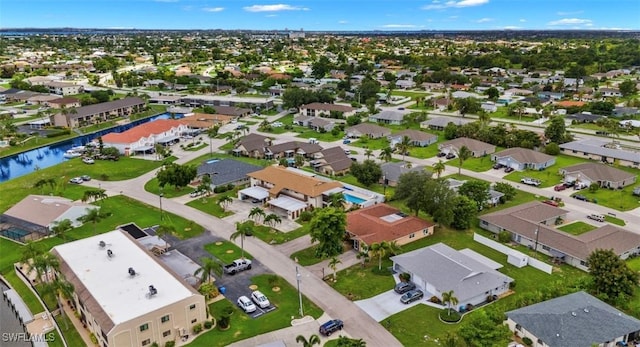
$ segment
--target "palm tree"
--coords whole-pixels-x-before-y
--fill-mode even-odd
[[[211,184],[211,177],[208,175],[203,175],[201,179],[200,183],[197,188],[198,191],[205,191],[207,196],[211,196],[210,195],[212,191]]]
[[[442,299],[443,303],[447,304],[448,308],[448,314],[449,316],[452,308],[452,306],[458,305],[458,298],[454,296],[454,292],[455,291],[451,290],[450,291],[442,293]]]
[[[52,192],[54,190],[57,183],[56,179],[54,178],[49,178],[47,179],[41,179],[34,184],[34,188],[40,188],[41,190],[41,194],[43,194],[43,188],[48,185],[51,189]]]
[[[281,217],[276,214],[272,213],[263,218],[265,219],[262,221],[273,228],[274,228],[276,224],[280,224],[282,222]]]
[[[461,174],[461,165],[462,167],[464,161],[470,158],[473,154],[466,146],[462,146],[458,152],[459,164],[459,174]]]
[[[332,257],[329,262],[328,264],[329,268],[333,271],[333,281],[336,282],[337,280],[337,274],[336,269],[337,271],[337,265],[342,263],[340,259],[336,257]]]
[[[92,199],[95,203],[96,202],[107,197],[107,194],[106,194],[104,189],[97,189],[93,190],[88,190],[84,191],[83,197],[81,199],[82,202],[86,202]]]
[[[67,232],[73,229],[73,227],[72,223],[69,219],[66,219],[55,222],[53,228],[52,226],[52,231],[58,236],[62,238],[65,242],[66,240],[66,232]]]
[[[362,250],[362,246],[361,249],[358,253],[357,255],[357,259],[362,259],[361,266],[364,267],[365,267],[365,263],[369,261],[370,257],[369,250]]]
[[[71,299],[73,295],[74,289],[73,285],[60,277],[56,276],[51,282],[45,283],[43,287],[42,286],[43,295],[52,295],[55,297],[57,306],[59,308],[62,315],[64,318],[66,313],[63,308],[62,303],[60,296],[64,297],[66,299]],[[67,319],[64,319],[65,329],[68,329]]]
[[[370,158],[373,154],[373,150],[371,149],[366,149],[364,153],[364,154],[368,160],[369,158],[370,160]]]
[[[98,209],[96,208],[91,209],[87,208],[86,210],[86,214],[85,215],[78,218],[77,220],[83,223],[91,222],[93,225],[94,236],[96,232],[97,223],[109,216],[109,214],[103,213]]]
[[[232,233],[230,236],[230,240],[235,241],[239,236],[241,240],[241,258],[245,259],[244,258],[244,241],[245,237],[254,235],[253,234],[253,228],[252,224],[246,222],[240,223],[241,222],[236,222],[236,232]]]
[[[405,155],[411,146],[412,142],[411,138],[407,136],[403,136],[401,142],[400,142],[396,144],[396,149],[401,152],[403,162],[405,159]]]
[[[387,248],[386,244],[388,243],[385,241],[381,241],[383,242],[375,243],[371,244],[369,249],[373,256],[374,256],[378,257],[379,261],[379,266],[378,270],[381,270],[381,265],[382,259],[386,254]]]
[[[42,279],[42,275],[45,274],[45,282],[50,282],[48,281],[52,278],[48,275],[50,271],[58,271],[60,264],[58,258],[51,253],[45,252],[33,258],[32,266],[31,268],[36,271],[37,277],[38,279]]]
[[[166,240],[166,236],[171,235],[172,235],[176,232],[176,228],[172,225],[166,224],[162,224],[158,226],[158,227],[155,231],[157,236],[161,238],[164,236],[165,237],[164,242],[165,240],[165,251],[168,247],[168,241]]]
[[[344,209],[344,205],[346,201],[345,198],[344,194],[340,193],[334,193],[329,196],[329,206],[334,207],[340,209]]]
[[[483,111],[481,112],[479,112],[478,116],[479,116],[478,120],[480,121],[480,125],[483,127],[484,127],[490,123],[491,119],[491,117],[487,112]]]
[[[23,247],[21,251],[22,252],[20,260],[23,263],[27,263],[32,259],[43,253],[43,252],[38,246],[38,244],[32,241],[28,241]]]
[[[442,173],[446,170],[446,166],[444,162],[441,160],[437,161],[439,162],[433,164],[433,170],[436,174],[438,179],[439,178],[440,178]]]
[[[226,208],[233,200],[230,196],[226,195],[222,195],[218,200],[218,205],[224,210],[226,210]]]
[[[391,147],[387,147],[383,149],[382,149],[379,155],[378,159],[379,159],[385,162],[388,162],[392,160],[393,149]]]
[[[301,344],[304,347],[311,347],[315,345],[319,345],[321,344],[321,340],[319,336],[315,334],[313,334],[308,338],[310,339],[306,339],[303,335],[298,335],[296,338],[296,342]]]
[[[251,209],[249,214],[248,217],[253,219],[257,222],[262,216],[263,219],[266,215],[266,214],[262,208],[258,207],[255,207]]]
[[[201,274],[200,280],[202,284],[202,282],[206,281],[211,284],[213,278],[213,274],[218,275],[216,276],[221,276],[223,271],[223,266],[220,262],[208,257],[202,257],[201,260],[202,264],[200,268],[199,268],[194,272],[194,276]]]

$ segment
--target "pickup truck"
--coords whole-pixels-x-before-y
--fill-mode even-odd
[[[522,181],[521,182],[525,184],[534,186],[538,186],[542,183],[539,180],[531,178],[524,178],[520,180]]]
[[[237,273],[242,271],[251,269],[252,265],[252,261],[247,259],[237,259],[232,262],[232,263],[226,265],[225,264],[223,269],[225,274],[233,275]]]

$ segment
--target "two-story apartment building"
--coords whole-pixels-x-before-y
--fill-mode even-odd
[[[138,97],[128,97],[122,99],[91,105],[80,107],[72,111],[67,111],[58,113],[51,116],[51,123],[56,126],[69,127],[73,128],[83,126],[100,123],[113,118],[121,117],[125,117],[135,113],[140,112],[145,109],[145,101]]]
[[[341,114],[344,118],[354,115],[356,111],[356,109],[350,106],[344,105],[333,104],[325,103],[319,103],[315,102],[315,103],[308,104],[300,106],[300,114],[302,115],[314,117],[326,117],[330,116],[332,112]]]
[[[53,94],[62,95],[64,96],[69,95],[81,94],[84,90],[83,86],[81,85],[74,84],[62,82],[53,81],[43,84],[49,88],[49,92]]]
[[[121,133],[110,133],[103,136],[102,139],[104,146],[113,147],[117,148],[122,155],[131,155],[145,153],[152,153],[158,143],[164,146],[179,142],[180,136],[190,130],[181,120],[159,119],[155,121],[142,124]]]

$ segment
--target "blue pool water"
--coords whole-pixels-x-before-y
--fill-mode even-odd
[[[15,227],[10,227],[1,231],[0,230],[0,235],[4,236],[5,237],[19,241],[23,241],[23,237],[28,235],[32,233]]]
[[[343,193],[344,196],[346,201],[353,204],[360,204],[366,201],[367,200],[345,193]]]
[[[137,120],[127,124],[121,125],[106,129],[90,134],[80,136],[71,140],[61,142],[5,157],[0,159],[0,182],[4,182],[23,175],[34,172],[35,170],[49,167],[63,162],[67,160],[63,155],[68,150],[75,146],[80,146],[85,145],[95,139],[108,133],[119,133],[138,125],[159,119],[167,119],[171,117],[169,113],[165,113]],[[174,118],[183,118],[184,114],[176,114]]]

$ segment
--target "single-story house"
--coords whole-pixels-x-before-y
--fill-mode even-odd
[[[342,175],[348,172],[353,162],[341,147],[336,146],[322,150],[314,155],[315,159],[310,162],[310,166],[314,168],[314,170],[322,173],[326,175]]]
[[[365,123],[361,123],[354,126],[350,127],[345,130],[347,137],[352,138],[359,138],[363,136],[368,137],[372,139],[376,139],[391,135],[391,130],[387,128],[373,124]]]
[[[487,200],[485,201],[485,205],[490,206],[496,206],[500,203],[500,199],[504,196],[504,193],[496,191],[491,187],[487,190]],[[458,188],[468,181],[465,180],[459,180],[452,178],[446,178],[445,181],[447,182],[450,189],[458,193]],[[483,205],[478,208],[483,208]]]
[[[308,123],[308,127],[315,131],[324,131],[328,132],[332,131],[335,126],[335,122],[331,120],[326,118],[312,117],[312,118]]]
[[[566,143],[560,145],[560,150],[565,154],[612,164],[616,162],[620,165],[637,168],[640,166],[640,152],[634,151],[630,149],[621,147],[619,144],[609,141],[591,138],[591,139],[578,140]]]
[[[439,98],[433,101],[433,107],[438,111],[442,111],[446,110],[449,106],[453,104],[453,100],[446,98]]]
[[[350,106],[346,105],[333,104],[325,103],[320,103],[316,102],[314,103],[308,104],[300,106],[299,111],[301,115],[311,116],[316,117],[327,117],[331,115],[331,112],[336,112],[340,114],[345,118],[354,115],[356,111],[356,109]]]
[[[586,260],[591,253],[597,249],[611,249],[623,259],[640,252],[640,235],[626,230],[616,225],[607,224],[589,232],[576,236],[567,233],[556,229],[555,225],[566,220],[568,211],[536,201],[534,201],[491,213],[479,216],[480,227],[496,234],[507,230],[511,235],[511,239],[515,242],[562,261],[587,272],[588,268]]]
[[[492,113],[497,111],[498,110],[498,106],[496,103],[489,101],[481,103],[481,109],[487,112]]]
[[[521,338],[527,338],[534,342],[534,346],[545,347],[581,347],[602,346],[617,346],[617,342],[630,342],[640,337],[640,320],[626,314],[583,291],[574,293],[510,311],[506,312],[507,319],[506,324],[512,332]]]
[[[462,147],[467,147],[472,153],[472,157],[481,157],[490,154],[494,153],[496,148],[494,145],[477,140],[465,137],[461,137],[444,142],[438,145],[440,152],[447,154],[452,153],[457,154]]]
[[[250,133],[244,137],[239,140],[233,150],[234,155],[239,156],[246,156],[256,158],[264,158],[265,154],[265,148],[272,145],[272,140],[265,136],[253,133]]]
[[[622,97],[622,94],[619,89],[611,88],[601,88],[597,91],[604,97]]]
[[[240,117],[244,117],[253,112],[252,109],[259,110],[268,110],[274,108],[274,98],[254,97],[243,97],[232,95],[202,95],[186,95],[181,97],[180,101],[184,106],[191,107],[211,106],[215,109],[215,113]]]
[[[59,109],[64,107],[64,108],[68,109],[81,107],[81,103],[80,100],[74,97],[70,97],[66,96],[68,97],[64,97],[51,100],[45,102],[44,104],[52,108]]]
[[[495,270],[501,265],[488,260],[480,261],[486,259],[482,255],[468,250],[458,251],[442,243],[438,243],[434,245],[392,257],[393,269],[399,273],[410,273],[411,281],[416,284],[417,288],[424,291],[426,297],[435,296],[442,300],[442,293],[453,291],[461,306],[465,306],[469,304],[476,305],[486,302],[489,297],[491,301],[494,296],[499,296],[507,292],[513,279]]]
[[[372,122],[382,123],[383,124],[400,125],[404,122],[404,115],[403,113],[391,110],[385,110],[376,114],[369,116],[369,121]]]
[[[474,121],[476,120],[466,118],[462,118],[458,117],[457,118],[445,117],[437,117],[426,120],[420,123],[420,128],[426,128],[434,130],[441,131],[450,123],[460,126]]]
[[[210,177],[212,189],[219,186],[223,186],[231,184],[237,186],[247,184],[251,181],[247,175],[248,174],[262,169],[262,167],[231,159],[224,159],[220,160],[212,159],[203,162],[197,169],[197,180],[200,180],[205,175]]]
[[[180,120],[163,119],[159,119],[155,121],[142,124],[120,133],[108,133],[101,137],[105,147],[115,147],[122,154],[127,156],[137,154],[152,153],[155,149],[155,145],[159,144],[165,146],[171,145],[180,141],[180,136],[189,132],[189,128]]]
[[[387,138],[389,141],[392,148],[397,144],[402,142],[403,139],[406,135],[411,141],[411,146],[418,147],[425,147],[429,145],[437,142],[438,136],[434,134],[424,132],[418,130],[408,129],[391,135],[388,135]]]
[[[299,141],[290,141],[278,144],[273,144],[265,148],[265,158],[270,159],[291,158],[295,158],[296,155],[300,155],[306,158],[313,158],[315,154],[320,152],[323,149],[320,145],[312,143]]]
[[[395,242],[400,246],[428,236],[433,235],[435,224],[414,216],[408,215],[393,207],[382,203],[348,212],[346,218],[346,231],[353,242],[354,249],[359,250],[367,250],[372,244],[382,242]]]
[[[379,164],[383,174],[380,183],[388,186],[395,187],[397,184],[401,175],[408,172],[425,170],[425,166],[417,166],[407,167],[406,163],[387,162],[385,163]]]
[[[550,155],[529,149],[517,147],[503,150],[503,151],[493,154],[491,160],[507,167],[511,167],[519,171],[527,169],[536,170],[542,170],[555,164],[556,158]]]
[[[42,237],[49,235],[56,223],[69,218],[75,228],[83,224],[77,220],[86,214],[88,209],[99,208],[99,206],[73,201],[64,197],[41,195],[29,195],[0,215],[0,224],[9,227],[16,227],[28,233],[23,235],[3,234],[6,236],[24,242],[31,240],[36,240]]]
[[[577,122],[578,123],[594,123],[604,117],[601,115],[593,114],[589,112],[582,112],[580,113],[567,115],[565,118],[566,119]]]
[[[573,182],[578,181],[584,183],[588,186],[596,182],[601,188],[619,189],[634,184],[637,176],[629,172],[614,168],[604,164],[598,163],[583,163],[567,167],[559,170],[564,177],[564,182]]]

